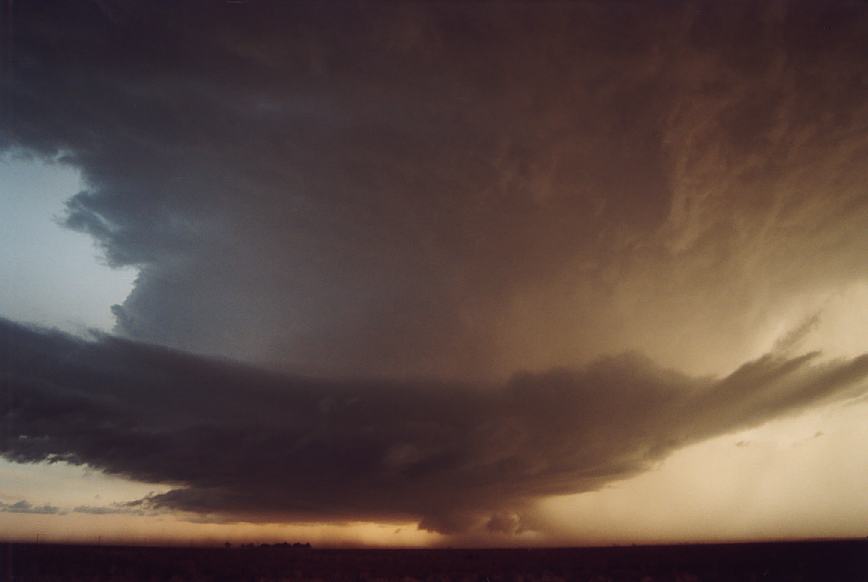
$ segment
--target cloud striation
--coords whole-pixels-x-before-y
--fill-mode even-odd
[[[491,532],[517,531],[521,513],[543,496],[588,491],[647,470],[677,448],[726,432],[755,425],[818,404],[863,394],[868,386],[868,356],[818,364],[815,354],[792,357],[771,354],[746,364],[722,379],[698,378],[663,369],[638,355],[609,356],[580,369],[518,374],[500,386],[363,379],[334,381],[281,374],[229,361],[202,357],[109,336],[86,340],[0,320],[0,352],[6,354],[1,377],[10,394],[0,405],[7,432],[0,455],[15,462],[66,461],[139,480],[172,484],[174,488],[123,508],[172,509],[223,519],[267,522],[293,520],[416,520],[422,528],[453,534],[484,525]]]
[[[701,373],[730,371],[749,355],[755,330],[771,324],[794,298],[864,280],[868,237],[868,16],[864,2],[682,2],[378,3],[356,2],[138,3],[109,0],[100,2],[27,2],[14,5],[14,50],[1,86],[8,112],[0,147],[63,161],[80,169],[88,187],[68,202],[67,225],[93,235],[111,264],[139,268],[135,290],[116,308],[117,332],[130,338],[324,377],[374,375],[503,380],[518,370],[582,365],[605,353],[636,349],[671,367]]]

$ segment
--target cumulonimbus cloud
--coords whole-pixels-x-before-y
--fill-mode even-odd
[[[14,6],[14,53],[0,82],[4,106],[0,149],[55,159],[80,169],[86,188],[67,202],[66,226],[91,234],[111,264],[140,270],[133,292],[115,309],[118,335],[87,340],[0,322],[0,372],[11,397],[3,399],[3,457],[20,462],[63,460],[175,487],[138,505],[255,521],[294,519],[411,519],[443,533],[478,525],[496,533],[521,530],[520,510],[547,495],[586,491],[645,470],[680,446],[863,391],[867,356],[824,363],[814,354],[795,355],[808,323],[777,343],[776,352],[740,365],[777,308],[804,295],[863,281],[868,228],[868,116],[865,6],[851,2],[519,3],[389,3],[259,2],[214,4],[22,2]],[[596,357],[629,348],[654,356]],[[732,370],[714,377],[675,372],[679,370]]]
[[[361,379],[334,381],[287,375],[106,336],[88,340],[0,321],[1,374],[8,395],[0,405],[7,431],[0,454],[16,462],[67,461],[131,478],[174,485],[170,491],[143,499],[140,505],[248,521],[318,520],[416,520],[422,527],[450,534],[485,523],[492,532],[519,527],[515,512],[548,495],[588,491],[646,470],[678,448],[718,434],[750,426],[821,403],[865,393],[868,355],[821,364],[814,354],[792,357],[771,354],[747,363],[724,379],[698,378],[663,369],[636,354],[604,358],[582,369],[520,374],[500,385]]]
[[[143,341],[313,374],[505,378],[517,370],[579,365],[605,353],[636,348],[667,364],[700,373],[729,371],[745,357],[755,329],[774,325],[789,298],[863,280],[868,218],[868,130],[865,5],[857,2],[375,3],[272,2],[205,4],[156,2],[19,2],[14,7],[15,51],[10,74],[0,79],[8,113],[0,146],[60,159],[81,170],[86,186],[68,205],[67,225],[93,235],[111,263],[140,269],[135,289],[116,309],[118,334]]]

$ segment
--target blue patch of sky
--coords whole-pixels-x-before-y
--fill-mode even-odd
[[[66,164],[9,154],[0,157],[0,317],[15,321],[53,327],[74,333],[82,333],[92,328],[109,332],[115,323],[110,307],[124,300],[131,290],[137,273],[131,268],[118,269],[107,266],[99,249],[89,235],[70,230],[62,225],[66,200],[84,188],[80,172]]]

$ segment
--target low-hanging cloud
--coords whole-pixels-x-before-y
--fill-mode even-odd
[[[29,501],[23,499],[12,503],[0,502],[0,512],[11,513],[47,515],[53,515],[62,513],[61,509],[48,503],[41,505],[35,505]]]
[[[83,505],[77,506],[71,510],[75,513],[94,515],[134,515],[141,516],[149,514],[145,510],[140,507],[141,503],[136,502],[130,503],[116,503],[109,505]]]
[[[637,354],[605,358],[581,369],[519,374],[500,385],[366,379],[335,381],[287,375],[106,336],[86,340],[0,320],[0,352],[5,355],[0,373],[10,395],[0,405],[7,431],[0,454],[15,462],[76,462],[130,478],[173,485],[173,489],[124,506],[123,510],[170,509],[223,519],[271,522],[289,520],[416,520],[421,527],[449,534],[484,525],[490,532],[519,532],[522,528],[521,512],[543,496],[592,490],[649,469],[674,450],[712,436],[755,425],[826,402],[864,394],[868,377],[868,356],[823,363],[814,354],[792,357],[769,355],[747,363],[726,378],[696,378],[659,367]]]

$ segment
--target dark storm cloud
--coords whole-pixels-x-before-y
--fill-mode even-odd
[[[8,391],[0,406],[6,434],[0,453],[13,462],[64,461],[83,464],[130,478],[173,485],[172,490],[123,506],[123,510],[174,509],[225,520],[417,520],[421,527],[448,533],[484,526],[492,533],[514,533],[524,528],[522,512],[543,496],[588,491],[647,470],[677,448],[718,434],[755,425],[809,406],[864,394],[868,375],[868,356],[822,364],[811,355],[793,358],[770,355],[747,364],[723,379],[694,378],[660,368],[637,355],[606,358],[582,369],[518,375],[501,386],[378,380],[331,381],[278,374],[235,363],[201,357],[106,336],[89,341],[0,321],[1,378]]]
[[[868,215],[865,192],[868,145],[865,3],[832,2],[364,3],[140,3],[20,2],[14,6],[14,52],[2,87],[9,110],[6,145],[64,160],[81,169],[89,186],[69,202],[68,226],[93,234],[113,264],[141,268],[134,292],[116,309],[118,331],[132,338],[328,376],[365,373],[463,378],[505,377],[516,370],[584,362],[605,352],[639,347],[675,366],[710,359],[706,369],[727,369],[729,355],[785,296],[863,277]]]

